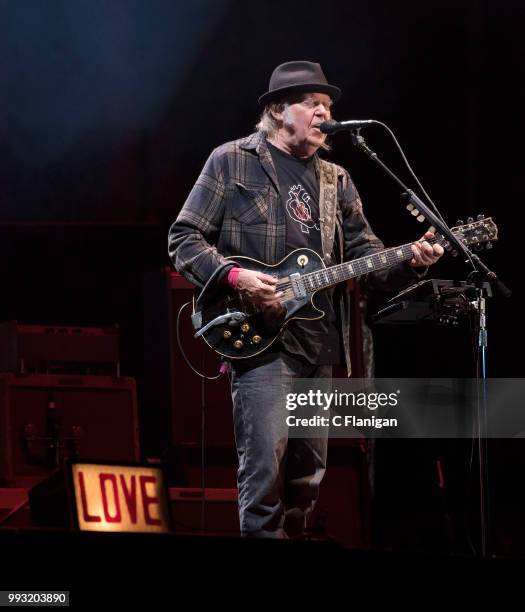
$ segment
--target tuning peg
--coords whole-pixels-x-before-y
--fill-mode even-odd
[[[423,214],[420,214],[417,218],[418,223],[419,222],[421,222],[425,221],[425,218]]]
[[[436,228],[434,226],[430,226],[427,231],[432,233],[435,234],[436,234]],[[438,235],[437,235],[438,237],[440,236]]]
[[[419,210],[415,208],[414,207],[411,211],[411,214],[414,216],[418,216],[419,214]]]
[[[489,250],[493,248],[493,246],[492,241],[491,243],[490,241],[486,243],[486,249]]]
[[[473,223],[474,219],[472,217],[468,217],[467,219],[467,223]]]
[[[456,250],[453,249],[451,252],[451,254],[453,257],[457,257],[458,254]]]
[[[414,205],[411,203],[409,203],[406,207],[406,208],[408,211],[412,211],[414,209]]]
[[[464,223],[465,222],[461,219],[459,219],[456,221],[456,225],[463,225]]]
[[[483,214],[478,214],[477,217],[477,221],[483,220],[485,217],[485,215]]]

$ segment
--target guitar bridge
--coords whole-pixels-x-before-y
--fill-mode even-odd
[[[289,277],[294,296],[297,299],[299,299],[307,297],[307,292],[305,286],[304,281],[299,273],[292,273]]]

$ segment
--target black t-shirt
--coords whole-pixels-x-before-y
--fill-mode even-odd
[[[268,144],[277,173],[282,204],[286,219],[286,254],[298,248],[310,248],[322,256],[322,248],[319,217],[319,178],[316,173],[314,158],[300,159],[286,153],[269,143]],[[314,301],[315,305],[326,313],[321,320],[310,321],[294,320],[288,324],[282,337],[282,344],[289,353],[302,357],[310,363],[320,365],[339,364],[341,360],[341,343],[334,306],[334,287],[316,294]]]

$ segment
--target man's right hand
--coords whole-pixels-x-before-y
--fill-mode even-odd
[[[281,308],[280,298],[283,296],[283,292],[276,292],[277,279],[267,274],[257,272],[245,269],[240,269],[236,284],[235,289],[241,293],[242,297],[248,300],[255,305],[264,309],[277,310]]]

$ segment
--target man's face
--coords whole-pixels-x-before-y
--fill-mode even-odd
[[[308,93],[300,96],[298,100],[290,103],[280,115],[283,122],[283,138],[290,149],[308,156],[313,154],[322,144],[327,136],[321,132],[318,126],[323,122],[331,118],[331,112],[332,100],[328,95],[320,93]]]

